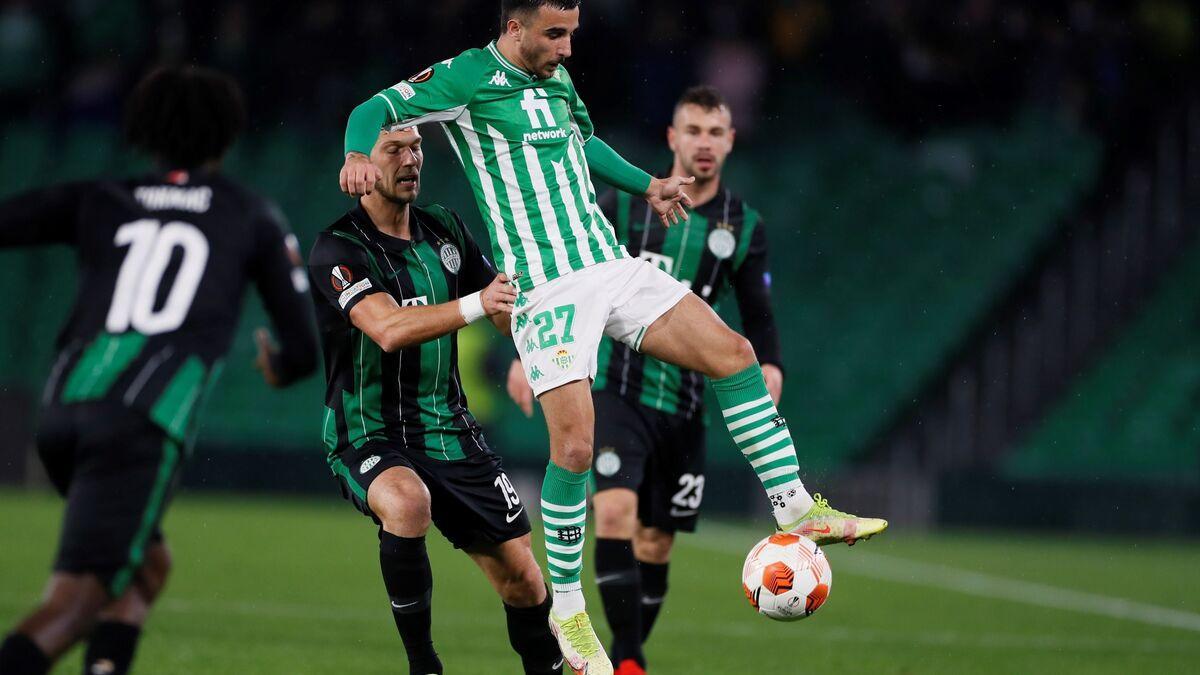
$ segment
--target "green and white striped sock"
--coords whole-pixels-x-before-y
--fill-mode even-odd
[[[734,441],[760,480],[770,500],[775,518],[781,526],[796,522],[810,510],[814,503],[798,475],[798,462],[792,439],[785,420],[778,412],[767,390],[760,365],[754,365],[730,377],[711,381],[727,427]]]
[[[580,473],[571,472],[550,462],[547,467],[541,494],[541,509],[548,567],[553,591],[553,613],[562,620],[584,610],[581,577],[586,511],[587,485],[591,470]]]

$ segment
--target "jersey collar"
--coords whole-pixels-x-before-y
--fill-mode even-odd
[[[353,218],[359,222],[371,243],[375,243],[387,250],[399,253],[405,252],[415,244],[424,241],[426,237],[425,228],[418,210],[415,206],[410,206],[410,227],[411,239],[406,240],[388,235],[380,231],[375,225],[369,215],[362,206],[360,201],[352,212]]]
[[[486,48],[499,63],[507,69],[532,81],[535,79],[534,76],[513,64],[501,53],[496,45],[495,40],[489,42]]]

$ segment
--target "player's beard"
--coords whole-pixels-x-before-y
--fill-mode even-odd
[[[411,204],[416,201],[420,191],[420,180],[419,177],[411,190],[401,191],[398,185],[394,183],[390,186],[385,185],[383,181],[377,184],[376,189],[385,199],[394,204],[401,206],[406,206]]]

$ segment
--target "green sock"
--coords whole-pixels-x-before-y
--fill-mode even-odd
[[[755,364],[730,377],[711,381],[724,421],[736,444],[755,472],[770,500],[776,520],[782,526],[793,524],[809,511],[814,503],[799,477],[797,457],[791,436],[785,420],[778,412],[769,394],[759,365]]]
[[[587,485],[591,470],[578,473],[568,471],[551,462],[547,467],[541,494],[542,517],[548,567],[553,591],[553,612],[560,618],[566,618],[584,609],[581,578],[586,512]]]

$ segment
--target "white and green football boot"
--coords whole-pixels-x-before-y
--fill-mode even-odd
[[[889,524],[886,520],[875,518],[865,518],[837,510],[831,507],[826,499],[818,493],[813,495],[815,504],[805,515],[795,522],[779,527],[780,531],[796,534],[807,538],[819,546],[845,542],[851,546],[858,541],[867,539],[886,530]]]
[[[549,619],[550,628],[559,645],[566,664],[575,675],[613,675],[614,669],[596,635],[586,612],[580,612],[560,621],[551,611]]]

